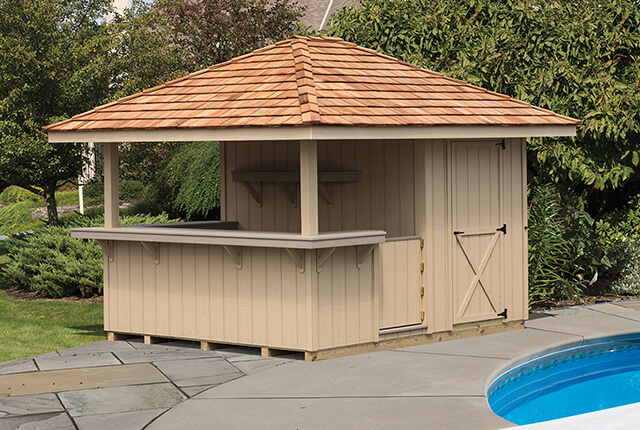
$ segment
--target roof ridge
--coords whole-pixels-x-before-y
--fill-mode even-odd
[[[321,120],[317,97],[313,68],[310,56],[308,44],[309,39],[305,37],[291,37],[291,45],[294,59],[295,73],[296,80],[303,125],[320,124]]]

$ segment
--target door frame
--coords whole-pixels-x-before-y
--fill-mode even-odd
[[[496,306],[500,309],[495,313],[464,317],[458,317],[458,307],[457,276],[458,271],[456,253],[461,251],[465,260],[469,265],[468,256],[462,250],[458,251],[461,246],[454,232],[457,227],[454,225],[455,193],[457,179],[454,161],[455,148],[459,146],[502,147],[498,154],[499,182],[498,192],[499,196],[499,223],[496,228],[505,225],[504,164],[504,150],[509,141],[505,139],[480,139],[474,140],[466,139],[446,140],[447,148],[448,186],[449,203],[448,230],[450,237],[451,280],[449,284],[450,294],[451,323],[453,326],[464,323],[500,319],[499,313],[505,305],[505,254],[503,249],[500,253],[499,259],[500,275],[499,301],[495,304],[491,303],[492,308]],[[467,228],[465,232],[470,235],[485,230],[485,228]],[[500,247],[504,239],[500,236],[491,253],[495,252],[495,248]],[[466,296],[469,292],[471,285],[466,288],[465,299],[460,302],[461,306],[466,301]],[[481,256],[479,261],[475,261],[475,265],[480,265],[483,257]],[[494,227],[489,225],[486,229],[490,229]],[[474,287],[477,293],[478,285]]]

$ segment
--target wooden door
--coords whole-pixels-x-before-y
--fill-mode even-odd
[[[381,252],[382,286],[381,303],[381,329],[419,325],[422,321],[422,293],[420,271],[420,237],[400,238],[391,239],[380,246]]]
[[[453,142],[451,150],[452,218],[453,266],[453,286],[454,324],[499,318],[504,311],[503,238],[509,227],[503,224],[502,157],[503,141],[493,142]]]

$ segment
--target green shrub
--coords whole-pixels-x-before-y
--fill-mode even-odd
[[[9,261],[2,269],[2,285],[7,286],[17,286],[21,288],[39,292],[46,296],[55,297],[78,296],[87,297],[102,294],[102,251],[95,241],[71,238],[69,228],[104,226],[104,215],[84,216],[74,213],[61,217],[62,227],[50,227],[39,229],[31,234],[15,235],[5,240]],[[134,225],[171,222],[167,215],[152,216],[147,214],[122,215],[120,225]]]
[[[72,190],[56,192],[56,204],[59,206],[79,206],[79,193],[77,189]]]
[[[27,202],[21,201],[21,202],[10,204],[0,211],[0,234],[4,235],[21,232],[32,230],[44,226],[44,222],[39,220],[33,219],[31,215],[31,208]]]
[[[144,186],[143,182],[133,179],[121,179],[119,181],[119,196],[120,200],[129,201],[137,201],[143,199]],[[99,201],[103,201],[104,197],[104,184],[102,178],[95,178],[84,186],[83,190],[85,203]]]
[[[640,238],[620,240],[615,243],[608,249],[607,254],[611,262],[611,268],[606,272],[606,277],[609,288],[614,294],[635,295],[640,294]]]
[[[13,204],[23,202],[27,204],[30,208],[36,207],[40,207],[45,206],[44,199],[40,196],[29,191],[23,188],[16,186],[10,186],[3,191],[0,195],[0,204]]]
[[[85,204],[90,202],[97,201],[102,201],[104,198],[104,184],[102,178],[96,177],[88,183],[83,187],[83,196]]]
[[[31,291],[37,291],[53,298],[72,296],[90,297],[102,293],[102,249],[93,241],[85,241],[71,238],[68,229],[60,227],[49,227],[30,234],[14,236],[8,240],[8,252],[10,260],[3,269],[2,283],[6,286],[12,286],[16,285]]]
[[[137,180],[131,180],[121,179],[119,186],[119,196],[121,200],[128,201],[137,201],[143,198],[144,185],[141,181]]]
[[[586,212],[576,209],[570,202],[564,201],[554,186],[546,184],[532,188],[529,197],[529,287],[530,305],[550,300],[554,301],[572,298],[579,294],[587,287],[593,284],[598,279],[598,271],[610,267],[610,263],[596,233],[593,220]]]
[[[188,220],[219,219],[220,196],[219,147],[217,142],[192,142],[178,145],[169,155],[157,177],[145,187],[144,197],[138,206],[139,210],[155,213],[164,211],[168,212],[174,217],[183,217]]]
[[[23,202],[27,204],[30,208],[42,207],[46,206],[45,202],[43,197],[25,189],[17,186],[12,186],[5,189],[0,195],[0,204],[9,204]],[[57,206],[78,206],[78,192],[75,188],[70,190],[55,192]]]

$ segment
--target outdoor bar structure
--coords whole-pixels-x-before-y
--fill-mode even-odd
[[[528,315],[527,276],[526,138],[532,136],[572,136],[581,122],[420,68],[336,38],[295,37],[46,127],[51,142],[101,142],[104,147],[105,197],[105,228],[72,229],[72,237],[96,239],[104,251],[105,328],[113,340],[128,334],[143,335],[148,343],[160,338],[197,339],[206,350],[224,344],[257,346],[268,356],[281,350],[302,351],[309,360],[520,328]],[[118,143],[144,141],[220,141],[221,221],[152,226],[118,227]]]

